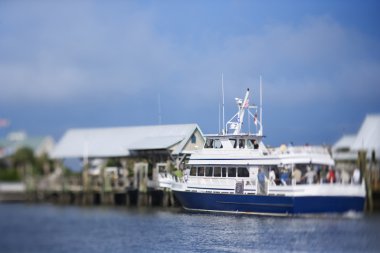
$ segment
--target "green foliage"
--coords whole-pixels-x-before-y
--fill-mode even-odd
[[[20,181],[21,179],[19,174],[17,170],[15,169],[0,169],[0,181],[11,182]]]
[[[50,171],[52,167],[53,169],[53,161],[49,159],[48,155],[47,154],[43,154],[43,155],[39,157],[35,157],[32,149],[27,147],[23,147],[19,149],[10,157],[11,163],[14,168],[32,168],[30,172],[34,175],[40,175],[44,174],[44,169],[48,174]]]
[[[134,177],[134,161],[132,159],[128,159],[127,161],[127,165],[128,177],[130,178]]]
[[[180,170],[175,170],[173,174],[179,178],[182,178],[183,176],[183,172]]]
[[[122,165],[120,161],[120,159],[116,158],[110,158],[107,160],[106,167],[122,167]]]
[[[173,174],[174,174],[177,169],[174,165],[175,164],[170,163],[169,168],[169,172]]]
[[[11,159],[14,167],[24,167],[27,165],[31,165],[31,166],[35,165],[36,160],[32,149],[27,147],[24,147],[19,149],[12,155]]]
[[[128,172],[128,177],[132,178],[133,176],[134,178],[134,172],[133,168],[129,167],[127,168]]]
[[[6,159],[0,159],[0,169],[6,169],[8,166],[5,160]]]
[[[44,153],[39,157],[35,158],[35,172],[38,174],[42,174],[51,172],[51,171],[54,166],[54,165],[53,161],[49,159],[49,156],[45,153]]]
[[[44,154],[39,157],[35,157],[32,149],[27,147],[22,147],[16,151],[13,155],[4,159],[0,159],[0,181],[19,181],[23,176],[28,175],[39,175],[46,174],[43,172],[49,173],[53,167],[53,161],[49,159],[48,155]]]
[[[81,171],[76,172],[66,167],[65,168],[64,166],[63,171],[64,176],[68,176],[66,177],[73,176],[77,176],[81,177],[82,173]]]

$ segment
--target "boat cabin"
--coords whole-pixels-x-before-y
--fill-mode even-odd
[[[206,136],[206,141],[204,147],[206,149],[251,149],[251,150],[255,149],[259,149],[259,141],[260,143],[262,137],[260,136],[248,135],[219,135],[215,136]]]

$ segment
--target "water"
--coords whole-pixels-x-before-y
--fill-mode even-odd
[[[61,252],[110,252],[114,253],[119,252],[380,252],[380,215],[368,215],[364,216],[350,215],[344,217],[338,216],[331,216],[315,218],[294,217],[279,218],[271,217],[222,215],[204,214],[190,214],[179,210],[147,209],[65,207],[48,205],[6,204],[0,204],[0,252],[56,253]]]

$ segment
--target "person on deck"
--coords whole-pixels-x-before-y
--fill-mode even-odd
[[[295,181],[295,184],[297,184],[301,183],[302,172],[297,168],[295,168],[292,175],[293,181]]]
[[[289,178],[289,174],[287,170],[284,168],[283,168],[280,175],[281,184],[283,185],[287,185],[289,182],[288,183]]]
[[[320,178],[320,182],[321,184],[326,182],[327,174],[326,168],[324,165],[320,171],[320,176],[319,174]]]
[[[265,194],[265,187],[266,189],[265,185],[266,177],[265,172],[261,169],[259,169],[258,173],[258,177],[259,189],[258,194]]]
[[[304,176],[304,178],[306,178],[307,185],[308,184],[313,184],[314,182],[315,174],[314,170],[312,170],[310,166],[307,166],[307,171]]]
[[[256,140],[253,140],[253,143],[254,149],[258,149],[259,147],[259,145]]]
[[[333,167],[330,167],[326,177],[327,181],[327,182],[332,183],[334,183],[336,180],[335,175],[335,171],[331,168]]]
[[[270,184],[272,185],[276,185],[276,175],[274,169],[271,169],[270,174],[269,172],[269,176]]]
[[[360,184],[360,170],[357,168],[356,167],[353,173],[352,180],[352,182],[355,184]]]

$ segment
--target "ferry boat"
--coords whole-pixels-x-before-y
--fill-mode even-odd
[[[365,185],[341,184],[332,181],[328,182],[323,178],[317,178],[326,172],[327,168],[331,169],[334,164],[329,153],[324,150],[309,147],[299,148],[279,149],[275,150],[266,148],[263,142],[262,113],[261,99],[260,97],[260,106],[249,105],[249,89],[247,89],[244,99],[236,99],[238,111],[226,125],[223,134],[207,135],[204,148],[194,153],[190,157],[183,181],[172,183],[172,191],[182,205],[184,209],[191,211],[219,212],[224,213],[240,213],[266,215],[279,215],[337,213],[343,213],[351,211],[362,212],[364,208],[365,198]],[[256,129],[255,133],[241,133],[245,112],[247,112],[249,122],[253,117],[253,124]],[[256,115],[260,108],[260,121]]]

